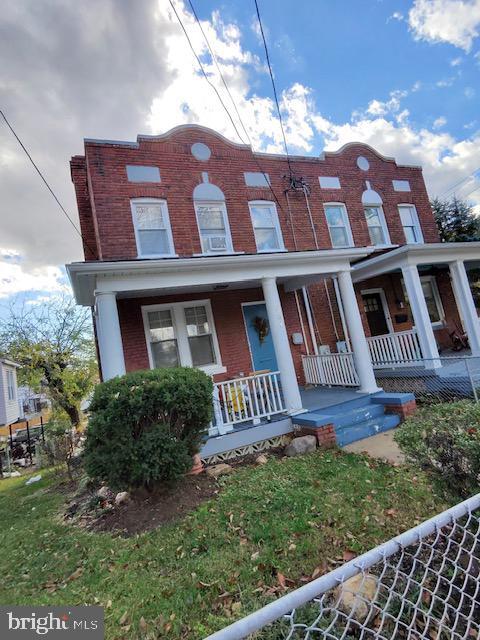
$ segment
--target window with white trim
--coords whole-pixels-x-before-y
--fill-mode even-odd
[[[331,241],[334,248],[350,247],[354,245],[346,207],[343,203],[325,203],[324,207],[326,219],[329,230]]]
[[[378,205],[372,205],[368,206],[364,206],[364,210],[369,233],[371,244],[377,246],[384,246],[390,244],[390,239],[388,229],[382,207]]]
[[[201,368],[211,374],[225,371],[221,364],[220,353],[209,300],[195,300],[193,301],[161,305],[151,305],[142,307],[143,318],[151,368],[160,368],[180,366],[189,366]]]
[[[131,205],[138,255],[140,257],[165,257],[174,255],[174,246],[166,200],[150,199],[141,199],[131,200]]]
[[[224,202],[209,202],[195,201],[195,207],[203,254],[208,254],[231,253],[233,250],[229,225],[228,220],[226,207]]]
[[[273,202],[261,201],[250,201],[249,206],[252,224],[254,231],[255,239],[258,252],[269,252],[282,251],[285,249],[276,207]]]
[[[400,217],[404,232],[405,237],[407,244],[412,244],[423,243],[423,237],[416,209],[414,205],[407,204],[403,205],[399,205],[398,208]]]
[[[421,276],[420,279],[423,292],[431,323],[433,327],[443,327],[444,325],[445,314],[438,287],[435,276]],[[402,284],[403,292],[406,303],[410,306],[406,289],[402,278]]]
[[[15,388],[15,377],[14,373],[11,369],[7,369],[6,371],[7,387],[7,397],[9,401],[13,401],[16,399]]]

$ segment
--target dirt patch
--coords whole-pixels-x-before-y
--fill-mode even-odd
[[[90,509],[81,507],[92,500],[92,494],[87,494],[81,497],[76,497],[76,504],[80,503],[80,507],[72,517],[68,517],[68,509],[65,518],[85,528],[95,531],[113,532],[126,537],[154,529],[162,525],[176,521],[208,499],[215,496],[219,490],[218,483],[213,479],[203,474],[198,476],[187,476],[181,483],[170,489],[162,488],[149,493],[142,491],[132,494],[131,498],[127,503],[116,506],[109,504],[101,504]]]

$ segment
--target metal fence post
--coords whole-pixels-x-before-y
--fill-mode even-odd
[[[10,446],[11,449],[13,449],[13,437],[12,430],[12,426],[10,423],[9,428]]]
[[[27,447],[30,460],[30,464],[31,466],[33,465],[33,461],[31,449],[31,443],[29,427],[29,422],[27,419],[26,423],[27,437]]]
[[[41,414],[40,418],[41,434],[43,445],[45,442],[45,437],[44,428],[43,417]]]
[[[477,404],[478,402],[478,396],[476,388],[472,374],[469,364],[469,359],[467,358],[469,357],[465,358],[465,363],[467,372],[470,382],[472,389],[474,400]]]

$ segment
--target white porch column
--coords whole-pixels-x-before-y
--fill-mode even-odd
[[[303,410],[302,404],[287,332],[286,330],[282,308],[275,278],[273,277],[262,278],[262,285],[273,343],[277,360],[286,408],[289,414],[293,415]]]
[[[418,269],[416,265],[408,265],[401,268],[406,290],[415,326],[418,336],[422,353],[422,357],[426,359],[425,368],[437,368],[441,366],[438,349],[423,291]]]
[[[95,317],[97,336],[103,380],[106,381],[114,377],[125,374],[125,366],[123,348],[115,292],[95,292],[96,306],[96,313]]]
[[[377,385],[366,339],[358,306],[355,292],[350,273],[349,271],[343,271],[338,273],[338,281],[347,324],[353,349],[353,354],[357,373],[360,380],[360,387],[359,392],[366,393],[374,393],[382,390]]]
[[[478,317],[464,264],[461,259],[449,264],[450,273],[452,280],[452,287],[454,292],[457,305],[465,330],[467,333],[472,353],[471,355],[480,356],[480,321]]]

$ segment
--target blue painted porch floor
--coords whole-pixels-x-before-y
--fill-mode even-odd
[[[399,416],[394,414],[386,414],[382,399],[386,395],[382,393],[374,394],[360,394],[354,390],[344,389],[335,389],[316,388],[302,390],[302,397],[303,405],[308,411],[293,418],[293,423],[297,425],[312,428],[333,424],[338,445],[342,447],[349,444],[394,428],[399,424],[400,420]]]

